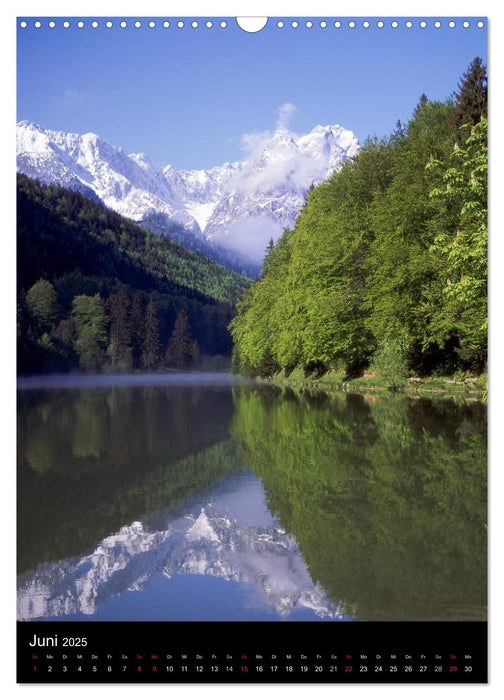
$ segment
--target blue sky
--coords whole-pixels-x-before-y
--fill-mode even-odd
[[[54,29],[48,28],[46,19],[38,30],[29,19],[27,29],[18,29],[18,118],[33,121],[47,128],[83,133],[92,131],[128,152],[147,152],[158,165],[172,164],[176,168],[203,168],[243,158],[242,136],[274,129],[279,107],[288,102],[297,107],[290,116],[290,128],[297,133],[306,133],[318,124],[339,124],[351,130],[363,141],[369,135],[387,135],[398,120],[407,121],[423,91],[431,99],[447,99],[475,55],[487,61],[486,30],[477,28],[474,18],[466,30],[458,20],[456,28],[449,28],[445,17],[440,28],[434,28],[434,18],[429,18],[427,27],[421,30],[418,19],[412,18],[413,29],[403,27],[407,18],[400,18],[400,28],[392,29],[389,19],[381,30],[370,17],[371,27],[349,29],[344,19],[342,28],[312,26],[278,29],[273,18],[259,34],[244,33],[230,17],[227,28],[190,27],[188,19],[183,17],[186,26],[180,30],[172,18],[170,28],[148,28],[146,20],[140,29],[133,28],[133,18],[126,29],[119,28],[117,19],[111,29],[105,28],[103,17],[97,30],[92,28],[87,17],[84,28],[63,28],[58,18]]]

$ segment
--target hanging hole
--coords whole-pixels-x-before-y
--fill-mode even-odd
[[[268,21],[268,17],[237,17],[236,20],[239,27],[244,31],[251,33],[255,33],[261,31],[266,25]]]

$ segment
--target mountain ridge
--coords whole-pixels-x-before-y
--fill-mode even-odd
[[[59,184],[98,199],[115,212],[139,222],[155,214],[164,214],[197,241],[206,241],[259,261],[270,238],[276,239],[286,227],[292,227],[305,200],[306,193],[311,185],[322,181],[360,151],[357,139],[352,132],[338,125],[317,126],[307,134],[299,136],[283,128],[263,135],[255,143],[246,160],[226,163],[207,169],[177,170],[170,165],[156,166],[147,153],[127,153],[120,147],[112,145],[94,133],[79,134],[48,129],[25,120],[17,123],[17,166],[19,171],[46,184]]]

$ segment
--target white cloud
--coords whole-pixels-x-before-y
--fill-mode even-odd
[[[242,150],[249,156],[253,155],[261,150],[264,144],[270,139],[272,135],[270,131],[262,131],[262,132],[243,134],[241,137],[241,142]]]
[[[267,246],[271,238],[276,241],[283,231],[282,225],[267,216],[253,216],[237,221],[230,225],[227,229],[224,237],[218,241],[228,249],[236,251],[257,262],[263,261]]]
[[[246,196],[252,196],[261,194],[270,195],[277,189],[286,187],[295,192],[306,192],[311,183],[326,178],[329,166],[328,157],[323,156],[315,159],[298,145],[299,135],[288,129],[293,114],[298,110],[294,104],[287,102],[277,108],[276,131],[267,130],[242,135],[241,143],[248,160],[247,166],[229,183],[228,191],[238,191]]]
[[[82,103],[86,100],[83,94],[73,90],[67,90],[63,93],[62,98],[66,103]]]
[[[297,107],[293,104],[288,102],[281,105],[278,110],[277,119],[277,130],[287,130],[289,126],[291,119],[292,115],[297,111]]]
[[[288,128],[296,108],[292,103],[284,103],[277,110],[276,131],[268,130],[242,135],[241,142],[247,158],[243,168],[226,184],[227,206],[226,217],[234,223],[227,225],[222,239],[227,247],[260,261],[263,257],[265,248],[271,238],[276,240],[286,226],[290,228],[303,204],[309,187],[326,179],[355,140],[354,135],[337,127],[316,127],[306,135],[298,135]]]

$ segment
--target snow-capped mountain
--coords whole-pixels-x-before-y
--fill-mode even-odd
[[[18,580],[18,620],[24,620],[77,614],[94,615],[101,604],[128,591],[146,592],[151,582],[160,576],[168,579],[187,574],[219,578],[239,584],[253,599],[256,608],[272,611],[285,618],[298,609],[309,609],[319,617],[336,619],[349,614],[348,606],[331,602],[321,588],[313,582],[294,538],[286,534],[278,521],[263,507],[258,509],[257,504],[264,503],[264,493],[258,480],[245,473],[228,481],[225,488],[207,495],[206,499],[187,505],[179,517],[167,519],[161,511],[151,516],[148,522],[133,522],[103,540],[88,555],[60,561],[40,564],[36,571],[23,574]],[[208,611],[213,612],[213,602],[208,599]],[[169,612],[169,597],[164,601]],[[213,613],[218,620],[218,607]]]
[[[112,146],[95,134],[89,133],[83,135],[47,130],[24,120],[17,125],[17,170],[48,184],[54,183],[80,191],[87,194],[91,191],[107,206],[122,215],[138,221],[150,212],[164,213],[196,233],[201,233],[198,224],[187,212],[184,203],[180,200],[161,170],[155,167],[146,154],[125,154],[121,148]]]
[[[95,134],[90,133],[82,135],[48,130],[24,120],[17,125],[18,170],[45,183],[56,183],[99,198],[105,205],[125,216],[140,222],[151,214],[165,214],[189,232],[259,261],[270,238],[276,239],[285,227],[292,227],[304,202],[308,187],[324,180],[346,160],[357,154],[359,148],[355,134],[337,125],[318,126],[306,135],[298,136],[282,127],[258,140],[253,151],[246,161],[225,164],[206,170],[175,170],[170,164],[159,168],[143,153],[127,155],[121,148],[111,145]]]

